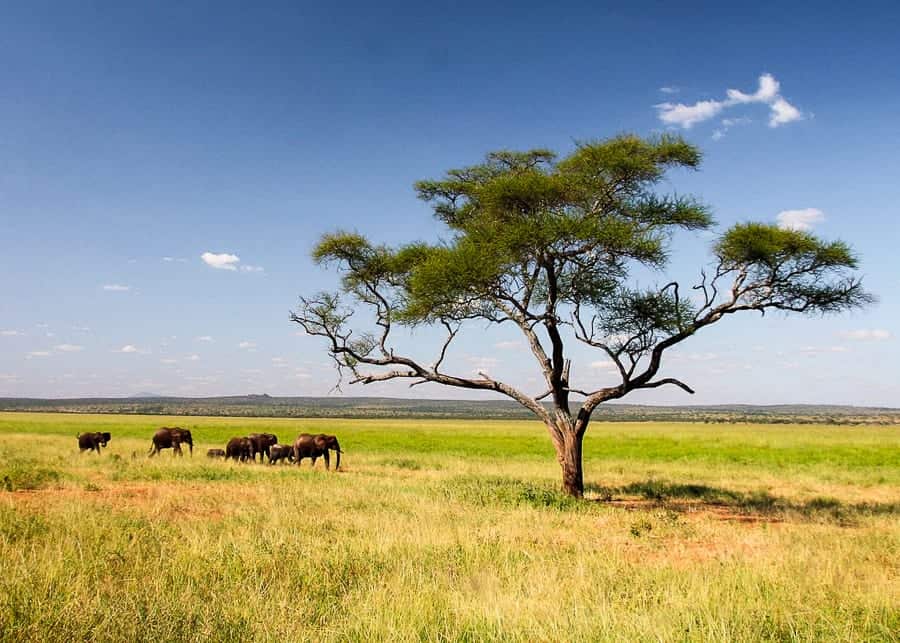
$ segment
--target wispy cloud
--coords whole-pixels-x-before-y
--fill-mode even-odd
[[[0,336],[9,337],[18,336],[22,336],[25,334],[17,330],[8,329],[10,330],[4,330],[0,331]]]
[[[200,336],[196,338],[197,341],[204,342],[214,342],[214,338],[212,336],[204,335],[205,336]]]
[[[62,352],[78,352],[82,351],[84,347],[80,345],[66,344],[61,344],[56,346],[55,345],[55,350]]]
[[[841,353],[845,353],[849,351],[846,347],[838,345],[832,346],[807,346],[800,349],[802,353],[804,353],[811,357],[822,354]]]
[[[260,266],[252,265],[243,265],[239,266],[240,271],[245,272],[264,272],[264,268]]]
[[[843,331],[837,334],[842,338],[857,341],[884,341],[892,338],[892,334],[890,331],[883,329],[856,329],[858,330]]]
[[[199,361],[201,357],[197,354],[190,354],[186,359],[189,361]]]
[[[744,117],[739,118],[725,118],[721,120],[720,125],[713,133],[712,136],[713,140],[719,140],[724,137],[727,132],[733,127],[740,125],[748,124],[752,122],[752,119]]]
[[[518,340],[514,340],[512,341],[504,341],[498,342],[494,344],[495,348],[502,350],[513,350],[517,349],[524,348],[523,342]]]
[[[146,349],[142,349],[134,345],[128,344],[113,352],[129,354],[148,354],[151,352]]]
[[[238,348],[245,349],[252,349],[256,347],[256,343],[255,342],[247,341],[243,341],[238,344]]]
[[[664,94],[670,94],[668,95],[676,94],[680,92],[680,88],[673,86],[663,86],[659,88],[660,92]]]
[[[117,284],[107,284],[102,286],[103,291],[116,292],[125,292],[130,291],[131,287],[127,285]]]
[[[780,95],[780,83],[769,73],[759,76],[757,90],[751,94],[728,88],[724,101],[711,99],[698,101],[692,104],[666,102],[655,105],[660,121],[668,125],[689,129],[696,124],[715,118],[726,109],[740,105],[755,104],[766,104],[770,109],[769,127],[777,127],[803,118],[803,113]]]
[[[786,210],[777,214],[776,219],[780,228],[801,231],[808,231],[815,225],[825,221],[825,215],[821,210],[814,208],[805,208],[807,209]]]
[[[52,353],[49,351],[32,351],[26,354],[26,359],[45,357],[49,357]]]
[[[476,375],[482,374],[487,374],[499,364],[499,360],[497,358],[481,356],[467,356],[465,360],[473,365],[472,373]]]
[[[162,261],[167,262],[176,262],[183,263],[187,261],[187,259],[183,258],[179,258],[167,256],[162,258]]]

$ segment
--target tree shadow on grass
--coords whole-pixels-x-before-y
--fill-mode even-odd
[[[653,479],[649,479],[617,487],[588,485],[585,492],[603,502],[618,502],[622,496],[631,497],[637,496],[645,502],[677,511],[699,508],[724,509],[738,515],[755,516],[769,520],[802,520],[835,522],[850,526],[860,518],[869,516],[900,515],[900,502],[871,502],[849,503],[828,497],[816,497],[802,501],[795,501],[763,491],[744,492],[702,484],[682,484]]]

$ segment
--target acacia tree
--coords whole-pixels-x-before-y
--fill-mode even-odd
[[[350,372],[354,384],[400,379],[501,393],[529,409],[546,425],[561,467],[564,491],[574,496],[583,496],[582,442],[594,410],[603,402],[621,398],[633,391],[673,385],[693,394],[692,388],[675,377],[657,377],[666,351],[704,328],[740,312],[774,310],[806,314],[836,313],[871,301],[854,272],[858,260],[845,242],[825,242],[808,233],[760,223],[739,223],[718,236],[712,247],[712,266],[700,272],[693,297],[675,280],[650,289],[635,286],[632,274],[638,265],[658,271],[666,267],[673,231],[704,230],[714,226],[708,208],[694,198],[661,194],[656,188],[669,168],[698,168],[701,152],[679,137],[665,136],[648,139],[627,135],[580,145],[564,159],[545,149],[493,152],[481,164],[449,171],[443,179],[417,182],[416,190],[450,231],[449,239],[435,243],[414,243],[393,248],[374,244],[355,232],[325,234],[312,253],[317,264],[337,264],[342,276],[341,292],[304,297],[290,318],[311,335],[324,337],[340,373]],[[482,372],[475,377],[445,372],[444,360],[462,325],[472,321],[514,325],[523,334],[545,382],[545,389],[533,395]],[[598,351],[615,364],[619,382],[610,386],[571,381],[567,345],[577,341]],[[437,325],[447,333],[432,363],[426,364],[395,348],[391,332],[397,326]],[[354,313],[367,308],[364,331],[353,327]]]

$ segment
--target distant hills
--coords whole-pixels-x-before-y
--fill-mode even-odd
[[[295,417],[525,419],[534,417],[515,402],[503,400],[481,401],[351,397],[273,397],[266,394],[222,397],[190,398],[159,396],[149,392],[126,398],[86,398],[72,399],[0,398],[0,411],[226,416],[249,417]],[[763,405],[660,406],[627,404],[604,404],[594,413],[593,419],[600,422],[665,421],[792,423],[875,424],[900,424],[900,409],[830,405]]]

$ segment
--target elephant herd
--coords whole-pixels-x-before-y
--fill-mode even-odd
[[[206,456],[214,458],[234,459],[241,462],[256,461],[256,455],[260,456],[260,463],[268,459],[270,465],[280,461],[293,463],[299,465],[304,458],[310,458],[314,467],[319,456],[324,459],[326,469],[330,469],[330,450],[336,453],[336,470],[340,469],[341,450],[336,436],[322,434],[314,435],[306,433],[301,433],[291,445],[279,444],[277,435],[265,433],[255,433],[247,436],[230,438],[224,449],[209,449]]]
[[[236,437],[229,440],[225,449],[209,449],[206,456],[213,458],[233,459],[241,462],[256,461],[256,456],[260,455],[260,462],[264,462],[267,458],[270,465],[280,461],[293,463],[299,465],[303,459],[310,458],[314,467],[319,456],[324,459],[326,469],[330,469],[330,451],[334,451],[336,455],[335,471],[339,469],[342,451],[335,435],[301,433],[291,445],[279,444],[277,435],[265,433],[256,433],[243,437]],[[154,433],[150,450],[147,456],[152,457],[164,449],[173,449],[173,455],[183,456],[182,445],[186,444],[193,454],[193,440],[190,430],[179,427],[162,427]],[[101,447],[106,447],[111,438],[111,434],[107,432],[80,433],[77,437],[80,451],[96,451],[99,455]]]

